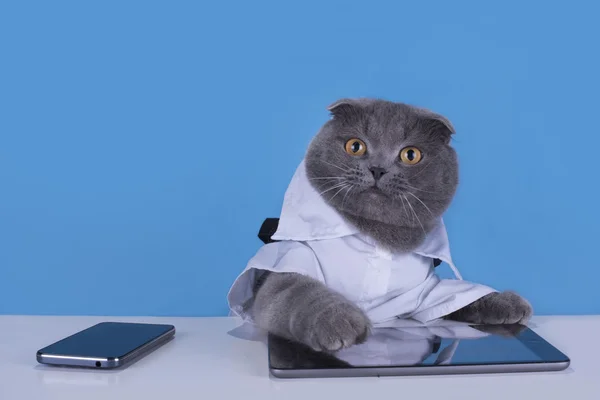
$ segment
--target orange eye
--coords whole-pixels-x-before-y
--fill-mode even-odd
[[[403,163],[410,165],[414,165],[420,162],[422,158],[422,154],[421,152],[418,148],[414,147],[405,147],[407,148],[402,149],[400,153],[400,158]]]
[[[362,140],[354,138],[347,141],[345,145],[345,150],[348,154],[356,156],[360,156],[365,154],[366,150],[366,145]]]

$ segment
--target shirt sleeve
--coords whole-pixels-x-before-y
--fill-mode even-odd
[[[312,249],[305,242],[287,241],[282,241],[265,245],[260,248],[255,256],[251,258],[243,272],[237,277],[229,291],[228,298],[229,308],[233,314],[241,317],[246,321],[252,321],[248,311],[254,297],[254,288],[258,279],[266,272],[279,273],[296,273],[308,276],[324,283],[324,278],[317,259]]]
[[[427,323],[443,317],[451,313],[472,303],[486,295],[497,291],[493,288],[483,285],[462,280],[444,279],[440,280],[436,275],[434,283],[424,294],[424,297],[418,308],[411,317],[423,323]]]

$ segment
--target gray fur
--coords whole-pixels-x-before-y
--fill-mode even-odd
[[[339,294],[329,289],[321,283],[311,278],[292,273],[273,273],[267,277],[255,298],[254,305],[255,322],[259,326],[264,328],[275,335],[294,340],[319,351],[334,351],[362,341],[366,338],[370,330],[370,322],[366,315],[355,305]]]
[[[328,107],[333,116],[322,128],[310,144],[306,157],[306,172],[312,184],[329,204],[362,232],[372,237],[380,244],[396,251],[410,251],[419,246],[434,224],[450,205],[458,184],[458,162],[456,153],[450,145],[451,136],[456,132],[448,119],[431,111],[404,104],[372,99],[342,99]],[[279,336],[297,341],[318,350],[333,351],[363,341],[370,330],[370,323],[367,317],[357,306],[319,282],[299,274],[277,274],[267,275],[256,295],[252,309],[257,325]],[[447,317],[473,323],[498,324],[525,323],[533,313],[528,302],[512,292],[490,294]],[[413,166],[400,163],[399,152],[407,146],[415,146],[423,152],[423,159]],[[346,140],[357,138],[366,143],[367,153],[359,157],[347,154],[344,148]],[[387,172],[377,181],[369,169],[375,167]]]
[[[532,307],[524,298],[513,292],[508,291],[499,293],[492,293],[485,296],[471,304],[449,315],[447,318],[455,320],[479,324],[489,324],[493,325],[502,324],[524,324],[532,317]]]

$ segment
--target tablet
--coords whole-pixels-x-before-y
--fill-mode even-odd
[[[389,376],[500,373],[547,371],[558,371],[566,369],[571,364],[568,357],[528,327],[520,325],[473,326],[464,324],[447,326],[432,326],[389,327],[375,328],[366,342],[335,352],[317,352],[306,346],[272,335],[268,335],[268,355],[270,372],[274,377],[283,378],[353,377],[374,376]]]

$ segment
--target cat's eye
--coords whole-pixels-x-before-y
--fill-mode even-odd
[[[354,138],[347,141],[345,145],[345,150],[348,154],[356,156],[360,156],[365,154],[366,150],[366,145],[362,140]]]
[[[418,148],[414,147],[410,146],[412,147],[407,147],[401,150],[400,154],[400,158],[403,163],[410,165],[414,165],[420,162],[422,158],[422,154],[420,150]]]

